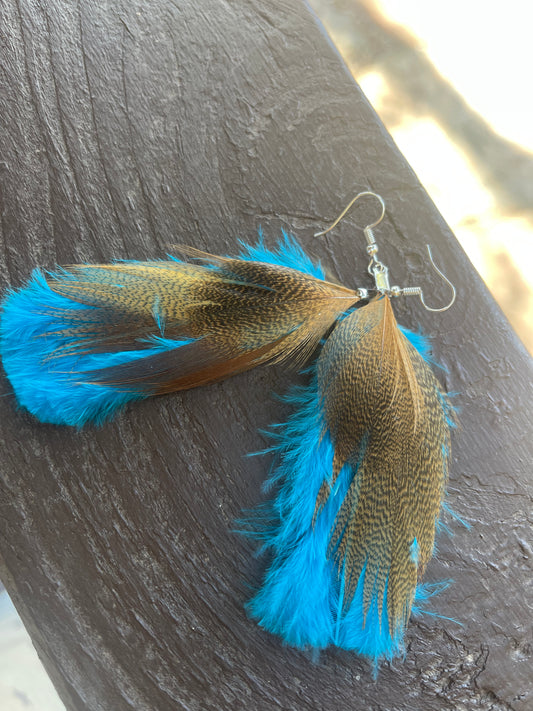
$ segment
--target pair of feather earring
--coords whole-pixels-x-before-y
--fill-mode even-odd
[[[295,413],[272,433],[277,460],[271,480],[277,487],[277,497],[257,515],[262,524],[255,534],[273,554],[261,586],[247,608],[260,625],[295,647],[321,649],[333,644],[376,660],[402,651],[404,634],[414,601],[427,595],[418,580],[432,554],[436,527],[447,478],[453,409],[427,364],[428,348],[424,338],[397,326],[389,298],[403,294],[422,294],[419,288],[390,288],[387,269],[378,259],[373,229],[385,215],[383,199],[372,192],[358,194],[329,229],[333,228],[358,198],[367,195],[380,201],[380,219],[365,228],[375,288],[354,290],[326,281],[321,266],[312,262],[293,238],[285,236],[275,250],[242,244],[238,258],[213,256],[188,247],[179,249],[195,263],[174,259],[147,262],[129,261],[100,265],[78,265],[46,275],[37,270],[22,289],[10,292],[4,299],[0,327],[0,355],[20,405],[44,422],[81,427],[89,422],[102,423],[130,401],[208,384],[264,363],[305,362],[333,327],[310,370],[310,384],[289,393]]]

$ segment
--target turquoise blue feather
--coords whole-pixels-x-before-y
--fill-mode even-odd
[[[324,281],[322,269],[308,258],[294,239],[285,235],[274,249],[266,248],[262,239],[254,247],[241,243],[242,252],[237,258],[219,257],[187,248],[181,250],[197,258],[193,264],[176,259],[148,262],[127,261],[104,265],[78,265],[46,274],[36,270],[26,286],[9,292],[3,301],[0,328],[0,355],[19,404],[43,422],[81,427],[89,422],[102,423],[128,402],[213,382],[263,363],[292,358],[303,361],[342,311],[358,299],[354,291]]]
[[[434,490],[427,493],[427,503],[415,503],[422,510],[429,507],[428,517],[411,520],[409,511],[413,503],[406,499],[406,512],[398,514],[397,520],[406,519],[408,534],[391,527],[389,506],[394,509],[394,493],[384,489],[378,473],[368,470],[368,460],[378,437],[385,455],[392,435],[365,425],[356,443],[351,443],[349,456],[335,462],[344,435],[328,413],[328,388],[320,378],[337,391],[346,367],[341,358],[351,359],[350,349],[357,351],[357,339],[365,340],[372,329],[366,323],[360,331],[353,324],[368,307],[364,306],[342,322],[348,338],[352,333],[354,342],[338,355],[333,341],[345,338],[333,331],[312,370],[310,386],[293,389],[287,399],[295,411],[286,423],[274,427],[272,433],[275,465],[267,488],[278,490],[266,514],[263,506],[249,524],[253,528],[252,537],[261,539],[271,558],[261,586],[247,606],[250,616],[268,631],[280,637],[285,643],[300,649],[320,649],[336,646],[370,658],[375,671],[380,658],[390,659],[403,651],[405,630],[409,614],[431,594],[431,589],[416,582],[425,564],[417,538],[418,533],[426,556],[427,547],[433,548],[432,540],[446,481],[449,452],[447,433],[453,420],[453,413],[436,380],[428,380],[435,396],[429,395],[440,439],[431,460],[436,462]],[[343,421],[353,412],[368,410],[367,422],[378,423],[380,411],[373,411],[372,374],[367,374],[357,387],[346,384],[357,379],[350,376],[342,387],[342,399],[348,403]],[[365,484],[372,489],[371,496],[381,497],[375,522],[370,522],[359,541],[343,541],[361,515],[361,501],[351,493],[355,490],[364,491]],[[411,570],[415,581],[407,587],[403,604],[390,605],[389,582],[396,568]],[[428,344],[422,336],[402,329],[401,338],[426,359],[430,356]],[[389,539],[407,540],[405,549],[389,540],[389,550],[384,555],[380,538]],[[359,546],[365,546],[359,570],[353,564]],[[409,469],[402,474],[416,481],[417,475]],[[376,565],[376,560],[387,561],[387,569],[373,572],[386,564]],[[395,550],[399,560],[390,559],[390,550]],[[353,360],[348,372],[359,367]],[[382,578],[385,582],[380,592],[378,581]],[[350,431],[357,437],[357,425]],[[394,581],[396,598],[398,586]]]

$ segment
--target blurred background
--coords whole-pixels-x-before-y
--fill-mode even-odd
[[[533,5],[523,0],[507,0],[505,4],[475,0],[309,0],[352,73],[437,206],[529,352],[533,354],[533,94],[530,89],[533,64],[533,46],[530,39],[533,16]]]
[[[530,89],[533,51],[530,35],[533,22],[533,5],[523,0],[507,0],[505,4],[473,0],[308,0],[364,91],[460,242],[527,348],[533,353],[533,94]],[[5,590],[0,591],[0,708],[4,711],[65,711],[44,671]]]

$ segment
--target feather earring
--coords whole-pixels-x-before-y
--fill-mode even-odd
[[[293,390],[287,398],[296,410],[286,424],[275,427],[272,433],[277,460],[269,484],[279,487],[276,499],[257,513],[262,523],[254,534],[273,555],[260,589],[248,604],[249,613],[260,625],[294,647],[321,649],[333,644],[371,658],[376,672],[379,658],[390,658],[402,650],[404,633],[413,605],[429,593],[417,583],[433,553],[435,530],[447,480],[453,409],[428,365],[428,346],[423,338],[397,326],[389,297],[412,293],[424,297],[419,288],[389,288],[388,270],[377,258],[378,249],[371,229],[384,217],[384,201],[373,193],[362,193],[353,200],[332,227],[361,195],[373,195],[382,203],[382,216],[365,230],[375,287],[367,305],[355,309],[335,326],[311,371],[311,385]],[[454,291],[451,302],[439,312],[450,307],[456,297],[453,285],[437,270]]]
[[[293,359],[303,364],[335,321],[340,318],[312,368],[311,386],[294,390],[288,399],[298,408],[288,422],[274,430],[279,461],[271,480],[280,486],[271,511],[271,526],[258,534],[275,555],[261,587],[248,608],[261,625],[296,647],[322,648],[333,644],[379,660],[399,652],[413,603],[427,594],[417,582],[432,554],[436,526],[447,477],[453,409],[427,364],[427,345],[422,337],[397,327],[389,297],[417,293],[428,310],[443,311],[453,304],[456,289],[430,261],[453,290],[452,302],[442,309],[429,309],[419,288],[389,287],[387,268],[376,258],[378,250],[372,230],[384,217],[384,201],[373,192],[359,193],[329,229],[333,228],[356,200],[367,194],[380,200],[381,216],[365,229],[375,287],[366,307],[347,311],[370,294],[327,282],[319,265],[313,264],[294,240],[286,236],[275,250],[245,246],[237,258],[219,257],[184,247],[180,251],[198,260],[191,264],[178,259],[75,266],[45,275],[37,270],[28,284],[4,298],[0,328],[0,356],[20,404],[42,421],[81,427],[88,422],[102,422],[129,401],[215,382],[263,363]]]
[[[261,241],[254,247],[244,245],[238,258],[219,257],[182,246],[181,252],[201,262],[191,264],[178,259],[146,262],[127,261],[101,265],[79,265],[44,274],[37,269],[27,286],[9,293],[3,302],[0,329],[0,355],[19,404],[43,422],[81,427],[88,422],[102,423],[129,401],[208,384],[267,362],[278,362],[290,358],[303,363],[341,313],[360,299],[359,292],[326,281],[320,265],[314,265],[293,239],[286,235],[275,250],[268,250]]]

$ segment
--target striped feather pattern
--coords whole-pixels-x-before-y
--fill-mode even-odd
[[[148,262],[122,262],[100,265],[78,265],[45,276],[37,271],[30,282],[20,290],[9,293],[3,304],[0,331],[0,350],[5,369],[21,405],[43,421],[80,426],[91,420],[101,422],[129,400],[205,385],[267,362],[276,362],[289,358],[303,363],[338,316],[359,299],[356,292],[324,280],[320,267],[311,263],[294,240],[286,236],[275,250],[267,250],[261,242],[255,247],[244,246],[239,258],[218,257],[187,248],[181,249],[201,263],[187,263],[176,259]],[[297,262],[302,270],[291,268]]]
[[[336,645],[370,657],[375,665],[380,657],[390,657],[402,650],[404,633],[414,601],[426,595],[417,583],[433,551],[435,531],[447,478],[453,410],[417,346],[426,351],[422,338],[398,329],[388,297],[382,295],[344,318],[329,336],[318,359],[311,385],[289,397],[298,410],[287,423],[274,429],[278,462],[272,479],[280,488],[269,518],[275,522],[260,534],[274,555],[262,586],[249,604],[249,612],[264,627],[298,648]]]

